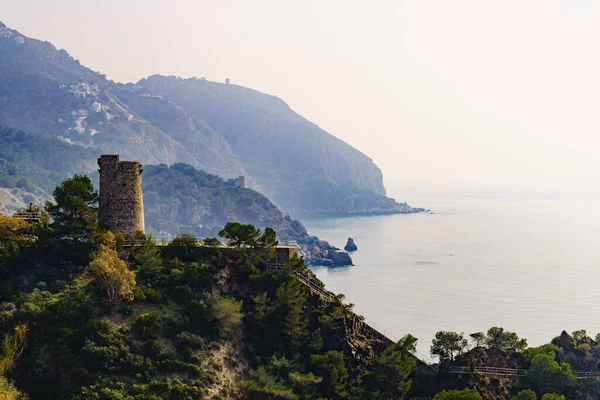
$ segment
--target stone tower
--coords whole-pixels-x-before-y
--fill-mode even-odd
[[[114,230],[121,231],[128,238],[132,237],[139,231],[145,232],[141,174],[143,169],[141,163],[137,161],[119,161],[119,155],[102,155],[98,160],[100,176],[99,221],[100,225],[105,225]]]
[[[240,187],[245,188],[249,187],[247,185],[247,183],[246,176],[240,176],[236,179],[235,180],[235,184]]]

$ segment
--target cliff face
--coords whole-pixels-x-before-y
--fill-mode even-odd
[[[193,166],[206,172],[229,178],[249,175],[239,158],[232,150],[227,140],[213,129],[204,121],[197,118],[184,108],[157,96],[143,96],[125,91],[121,94],[132,108],[144,119],[182,145],[189,157]],[[182,163],[183,159],[178,161]]]
[[[349,145],[331,135],[297,114],[278,98],[236,85],[228,85],[196,79],[180,79],[172,77],[153,76],[137,83],[137,90],[154,95],[159,95],[176,103],[189,111],[198,118],[205,121],[227,139],[233,151],[239,156],[255,185],[285,210],[314,211],[313,203],[317,203],[318,208],[330,211],[347,210],[354,204],[344,203],[335,188],[343,187],[356,191],[366,191],[373,196],[385,196],[381,172],[371,159]]]

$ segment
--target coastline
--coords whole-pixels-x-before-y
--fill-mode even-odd
[[[298,220],[318,218],[339,218],[350,217],[348,218],[366,216],[364,217],[373,216],[391,215],[400,214],[405,214],[432,213],[430,209],[420,208],[413,208],[409,211],[403,210],[376,210],[348,211],[344,212],[340,211],[320,211],[310,212],[304,211],[296,213]],[[288,215],[291,212],[287,212]]]

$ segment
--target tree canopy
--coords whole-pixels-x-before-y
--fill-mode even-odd
[[[125,261],[120,259],[116,250],[116,245],[114,233],[108,231],[99,246],[99,250],[90,264],[89,269],[91,275],[106,291],[108,299],[111,305],[115,305],[122,301],[130,301],[134,298],[133,290],[136,285],[134,272],[129,270]]]
[[[527,341],[518,337],[516,333],[505,331],[504,328],[498,327],[492,327],[487,332],[485,342],[488,347],[494,349],[507,353],[512,352],[522,352],[527,346]]]
[[[483,400],[482,396],[475,390],[470,389],[466,388],[461,390],[445,390],[436,394],[432,400]]]
[[[530,389],[520,391],[516,396],[511,397],[511,400],[537,400],[537,396],[535,392]]]
[[[76,175],[65,180],[53,191],[54,203],[50,202],[46,202],[46,209],[53,219],[51,226],[53,230],[63,237],[75,241],[88,240],[93,229],[97,222],[97,210],[96,205],[98,200],[98,196],[89,177],[82,175]]]
[[[34,227],[31,223],[22,218],[5,216],[0,214],[0,255],[8,255],[18,253],[21,247],[35,242],[36,238]]]
[[[238,222],[228,222],[223,229],[219,232],[219,236],[224,238],[229,246],[238,247],[255,247],[261,235],[260,230],[250,224],[242,224]]]
[[[430,349],[431,354],[439,358],[441,363],[448,361],[453,362],[456,356],[462,353],[467,347],[468,343],[464,336],[464,334],[450,331],[438,331],[435,335],[435,337],[432,341]]]

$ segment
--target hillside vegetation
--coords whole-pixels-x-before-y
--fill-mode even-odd
[[[176,233],[187,232],[200,237],[214,236],[228,221],[236,221],[253,224],[261,228],[270,227],[276,228],[282,240],[296,239],[297,235],[291,228],[277,207],[264,196],[254,190],[240,187],[232,180],[227,181],[218,176],[198,170],[187,164],[175,164],[169,167],[165,164],[145,166],[143,176],[145,214],[146,222],[149,231]]]
[[[19,130],[0,126],[0,187],[11,188],[21,188],[34,193],[39,189],[49,192],[61,181],[73,171],[87,172],[96,168],[96,151],[78,146],[73,146],[58,140],[31,135]]]
[[[33,399],[160,399],[181,400],[204,399],[340,399],[531,400],[597,399],[600,395],[600,384],[593,374],[598,370],[600,339],[591,339],[584,330],[562,334],[548,344],[533,349],[514,333],[498,327],[466,336],[461,333],[440,330],[432,341],[430,354],[440,362],[428,366],[415,357],[416,338],[408,334],[395,343],[365,324],[341,295],[332,295],[299,259],[293,257],[273,271],[268,263],[277,244],[275,231],[236,222],[226,224],[219,234],[230,247],[221,247],[215,239],[200,243],[191,234],[180,235],[166,247],[158,247],[151,237],[140,237],[135,246],[126,246],[122,234],[98,226],[93,187],[88,177],[77,175],[64,181],[54,192],[54,200],[43,208],[30,208],[41,217],[38,222],[0,215],[0,331],[6,338],[0,345],[0,399]],[[505,372],[488,373],[492,367]]]
[[[170,167],[163,165],[145,167],[143,176],[144,182],[144,197],[146,230],[160,234],[167,233],[173,235],[184,232],[191,233],[202,238],[215,236],[226,223],[236,221],[254,225],[262,229],[269,227],[274,228],[277,232],[280,241],[296,241],[300,249],[300,253],[309,264],[322,265],[345,265],[353,263],[346,253],[340,252],[328,243],[308,234],[304,226],[300,222],[282,214],[280,210],[267,198],[254,190],[237,186],[234,180],[226,181],[217,176],[205,173],[185,164],[176,164]]]
[[[254,399],[347,398],[353,391],[357,396],[405,393],[409,386],[408,375],[416,361],[410,353],[415,345],[411,336],[387,348],[388,342],[373,336],[340,297],[324,298],[314,293],[294,276],[293,271],[302,274],[316,285],[324,287],[296,257],[285,264],[290,273],[268,273],[262,260],[268,259],[275,244],[274,231],[266,228],[263,234],[249,225],[229,224],[220,233],[234,248],[202,247],[189,235],[182,235],[165,248],[160,248],[149,238],[141,240],[139,246],[123,247],[122,235],[98,227],[90,179],[79,175],[65,181],[55,192],[55,201],[45,206],[54,222],[34,224],[15,218],[0,216],[0,329],[10,336],[16,327],[26,330],[27,344],[11,361],[0,390],[21,391],[33,399]],[[399,383],[387,382],[393,371]]]

